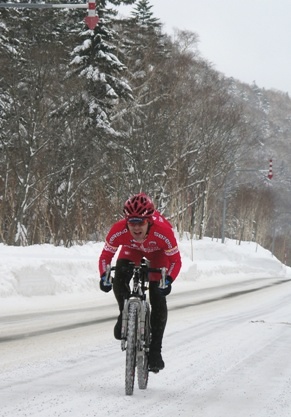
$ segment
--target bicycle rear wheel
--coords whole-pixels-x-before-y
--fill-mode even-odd
[[[133,302],[129,304],[128,313],[128,319],[127,340],[126,357],[125,380],[125,391],[126,395],[132,395],[133,393],[135,376],[136,360],[136,342],[137,338],[138,316],[138,307],[136,303]]]
[[[142,351],[138,353],[137,359],[137,363],[138,381],[139,389],[147,389],[149,371],[148,368],[148,360],[150,341],[150,314],[149,307],[147,304],[147,310],[145,320],[145,334],[144,336],[145,344]]]

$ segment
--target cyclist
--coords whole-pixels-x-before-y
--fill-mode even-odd
[[[127,268],[130,262],[139,265],[142,258],[149,259],[151,268],[167,268],[167,286],[164,290],[159,288],[160,273],[150,273],[149,294],[152,309],[151,316],[151,325],[152,337],[149,354],[149,369],[163,369],[165,365],[161,353],[163,336],[168,316],[166,297],[171,291],[171,284],[176,278],[181,268],[181,257],[171,224],[156,210],[150,197],[143,193],[132,195],[125,203],[123,210],[125,218],[115,223],[111,228],[106,238],[105,244],[99,259],[100,287],[102,291],[107,292],[111,290],[112,286],[104,285],[106,274],[106,266],[110,264],[113,257],[121,245],[116,265],[115,277],[113,283],[113,289],[120,311],[114,330],[114,337],[120,341],[121,336],[122,312],[125,298],[129,295],[129,283],[131,276],[130,272]]]

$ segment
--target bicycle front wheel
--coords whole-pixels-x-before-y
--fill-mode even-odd
[[[129,304],[128,313],[128,318],[127,339],[126,358],[125,381],[125,391],[126,395],[132,395],[133,393],[135,376],[136,360],[136,343],[137,339],[138,317],[138,305],[133,302]]]

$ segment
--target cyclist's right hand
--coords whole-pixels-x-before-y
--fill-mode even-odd
[[[99,282],[100,288],[102,291],[107,293],[108,292],[112,289],[112,283],[110,282],[106,282],[106,274],[104,274],[100,279],[100,284]]]

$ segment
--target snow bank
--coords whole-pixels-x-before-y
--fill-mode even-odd
[[[99,276],[97,266],[99,256],[103,246],[103,242],[91,243],[80,246],[76,246],[69,248],[57,247],[50,245],[36,245],[25,247],[13,247],[0,244],[0,298],[6,298],[19,296],[24,297],[38,297],[65,294],[95,293],[98,288]],[[183,266],[179,277],[176,283],[191,282],[198,286],[207,286],[221,283],[222,278],[226,282],[234,281],[238,278],[280,277],[291,276],[291,269],[282,264],[268,251],[253,243],[243,242],[238,246],[235,241],[227,240],[225,244],[208,238],[191,241],[185,238],[179,242]]]
[[[185,279],[193,279],[204,282],[208,281],[212,284],[214,280],[224,279],[225,280],[233,280],[244,277],[245,278],[275,277],[283,277],[289,274],[291,269],[285,266],[268,251],[255,243],[251,242],[243,242],[239,245],[233,240],[227,240],[224,245],[219,241],[206,238],[205,239],[192,242],[194,243],[192,249],[190,243],[184,240],[179,244],[183,257],[183,265],[181,275]]]
[[[0,297],[4,297],[20,295],[28,297],[33,296],[54,295],[62,293],[75,293],[95,289],[97,285],[97,264],[98,256],[103,245],[102,243],[90,243],[83,246],[76,246],[69,248],[57,247],[50,245],[36,245],[25,247],[16,247],[0,245]]]

